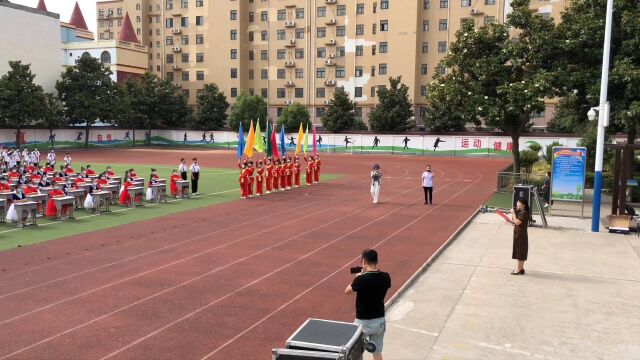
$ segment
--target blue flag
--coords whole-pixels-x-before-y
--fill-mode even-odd
[[[241,122],[239,127],[238,142],[238,148],[237,146],[238,152],[238,159],[241,159],[244,151],[245,145],[244,133],[243,132],[242,124]]]
[[[285,156],[286,149],[285,136],[284,126],[282,124],[281,128],[280,137],[280,145],[281,155],[283,159]]]

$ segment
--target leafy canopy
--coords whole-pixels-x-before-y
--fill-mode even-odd
[[[366,130],[367,128],[363,121],[355,115],[355,103],[350,99],[348,94],[341,88],[337,88],[332,99],[330,101],[329,106],[324,113],[321,120],[324,128],[332,132],[337,132],[349,130]]]
[[[229,117],[229,126],[233,129],[238,129],[240,123],[242,123],[244,129],[249,129],[250,120],[258,121],[259,119],[261,129],[266,129],[267,111],[267,105],[264,99],[258,95],[251,95],[243,91],[236,99],[235,103],[232,107],[231,113]]]
[[[295,103],[291,105],[284,108],[282,112],[280,117],[277,123],[279,129],[283,124],[286,132],[298,132],[301,122],[304,130],[305,129],[312,126],[309,112],[305,106],[299,103]]]
[[[226,97],[223,92],[221,92],[216,84],[206,84],[197,97],[196,113],[193,119],[191,126],[192,128],[202,130],[216,130],[225,127],[228,116],[227,111],[229,107]]]
[[[369,125],[372,130],[377,131],[384,131],[403,132],[414,128],[416,124],[413,118],[414,114],[412,108],[412,104],[409,99],[409,87],[401,82],[401,76],[389,78],[389,88],[383,87],[378,88],[377,94],[378,98],[378,103],[374,106],[369,114]]]

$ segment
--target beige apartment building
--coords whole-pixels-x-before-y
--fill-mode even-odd
[[[366,121],[370,110],[376,103],[376,88],[387,85],[389,76],[402,76],[402,81],[409,86],[417,120],[424,113],[426,88],[435,71],[445,71],[436,67],[444,56],[463,20],[471,19],[480,25],[495,21],[504,21],[510,0],[217,0],[111,0],[97,2],[98,40],[116,39],[125,14],[129,13],[139,40],[149,48],[149,72],[181,85],[193,105],[198,91],[207,83],[216,83],[231,101],[242,91],[263,96],[268,101],[269,115],[274,120],[285,106],[298,101],[309,108],[313,122],[317,123],[337,87],[343,87],[356,102],[359,115]],[[533,0],[532,7],[546,16],[558,17],[567,0],[545,1]],[[552,117],[551,111],[546,111],[534,122],[540,126]]]

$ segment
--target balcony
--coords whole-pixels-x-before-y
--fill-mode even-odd
[[[296,26],[296,25],[295,21],[285,21],[284,24],[285,27],[288,28],[292,28]]]
[[[326,80],[325,82],[325,86],[335,86],[336,84],[335,80]]]
[[[324,62],[326,66],[335,66],[336,64],[337,63],[333,60],[329,59],[328,60],[324,60],[326,61]]]
[[[336,45],[336,40],[334,39],[329,39],[324,43],[327,45]]]
[[[325,22],[326,25],[335,25],[336,23],[336,19],[334,18],[329,18],[331,19],[327,19]]]
[[[173,47],[172,50],[174,52],[181,52],[181,47]]]
[[[296,1],[291,0],[293,1],[291,1],[286,4],[285,5],[286,8],[295,8],[297,6],[295,2]]]
[[[181,28],[174,28],[170,30],[171,34],[181,34]]]
[[[285,86],[288,87],[295,87],[295,83],[293,81],[289,80],[285,82]]]
[[[296,39],[290,39],[285,45],[285,47],[295,47],[296,45]]]
[[[295,62],[293,61],[285,61],[284,66],[287,67],[295,67]]]

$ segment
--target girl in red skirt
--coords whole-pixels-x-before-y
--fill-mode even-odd
[[[63,197],[67,195],[60,189],[59,185],[55,180],[52,184],[52,189],[49,193],[49,198],[46,209],[45,214],[47,218],[53,218],[57,217],[57,212],[58,210],[53,199],[54,198]],[[66,214],[69,210],[72,205],[63,205],[61,213]]]
[[[294,159],[294,186],[299,188],[300,184],[301,168],[301,164],[298,156],[295,156]]]
[[[178,190],[177,186],[176,181],[182,180],[181,176],[178,174],[177,170],[173,169],[170,178],[170,188],[171,196],[177,198],[178,196]]]
[[[306,157],[306,155],[304,158],[306,162],[306,184],[308,185],[312,185],[313,181],[313,175],[315,166],[313,156]]]
[[[314,175],[314,183],[318,183],[320,178],[320,173],[321,161],[319,158],[319,154],[316,154],[315,162]]]
[[[265,175],[266,187],[266,193],[268,194],[272,191],[273,187],[273,165],[272,160],[273,159],[270,158],[266,159]]]
[[[265,171],[263,166],[262,161],[258,160],[257,163],[255,180],[256,184],[256,195],[261,196],[262,196],[263,192],[264,175],[264,171]]]

